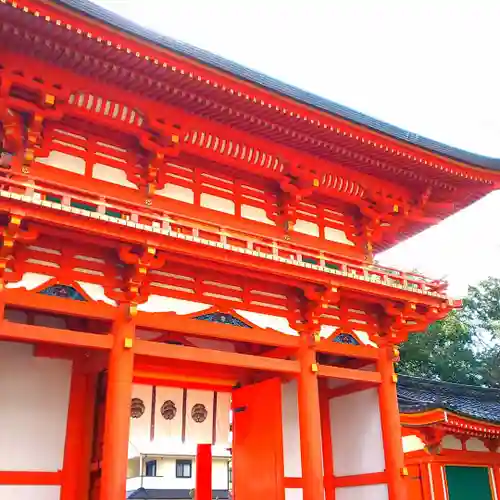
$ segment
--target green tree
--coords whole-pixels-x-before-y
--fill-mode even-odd
[[[460,311],[453,311],[444,319],[436,322],[429,327],[426,332],[412,334],[408,340],[400,346],[400,360],[397,366],[397,371],[402,374],[466,384],[477,385],[481,384],[481,367],[474,348],[474,341],[472,332]]]
[[[401,359],[397,367],[399,373],[432,379],[475,385],[484,385],[492,387],[500,387],[500,279],[490,277],[477,285],[469,288],[462,310],[451,312],[448,317],[431,325],[426,332],[411,335],[408,341],[401,345]]]

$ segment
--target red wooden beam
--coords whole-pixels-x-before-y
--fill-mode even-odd
[[[32,342],[36,343],[40,342],[71,346],[75,346],[94,349],[100,349],[107,350],[111,348],[113,338],[109,335],[103,335],[80,332],[70,330],[50,328],[46,327],[14,323],[4,320],[0,326],[0,339],[24,342]]]
[[[330,338],[328,339],[324,339],[317,344],[316,349],[319,352],[335,355],[376,361],[379,357],[379,352],[377,348],[373,347],[359,345],[359,346],[352,345],[335,342]]]
[[[185,361],[214,365],[223,365],[249,369],[260,370],[275,372],[290,373],[294,374],[299,372],[299,364],[295,361],[282,360],[236,353],[219,351],[208,349],[197,348],[165,344],[158,344],[154,342],[142,340],[136,340],[135,345],[135,354],[160,358],[175,359]]]
[[[318,365],[319,370],[317,374],[321,377],[366,382],[378,385],[381,381],[380,373],[353,369],[334,366]]]

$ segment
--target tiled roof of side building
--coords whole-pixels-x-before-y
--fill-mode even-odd
[[[397,389],[398,393],[399,408],[401,413],[417,413],[433,409],[441,408],[461,416],[496,424],[500,424],[500,390],[417,378],[404,376],[399,376]]]
[[[500,159],[476,154],[446,145],[381,121],[342,105],[292,86],[197,47],[184,43],[142,27],[122,17],[87,0],[52,0],[84,15],[103,22],[117,29],[156,45],[230,74],[238,78],[320,110],[372,129],[376,131],[425,149],[460,161],[491,170],[500,170]]]

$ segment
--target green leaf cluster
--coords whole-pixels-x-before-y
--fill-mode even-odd
[[[464,307],[460,310],[452,311],[445,319],[435,322],[424,332],[410,335],[409,340],[400,346],[401,358],[396,368],[399,373],[431,379],[474,385],[500,388],[500,279],[491,277],[469,288],[467,296],[464,300]]]

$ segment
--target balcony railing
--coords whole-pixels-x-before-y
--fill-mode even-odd
[[[72,187],[70,188],[40,179],[34,178],[19,180],[4,178],[0,192],[0,197],[11,199],[115,224],[210,246],[283,263],[309,268],[328,273],[430,296],[445,298],[447,283],[440,280],[433,280],[415,273],[407,273],[387,267],[351,262],[335,254],[302,245],[262,236],[256,233],[236,231],[225,225],[217,225],[205,221],[131,203]]]

